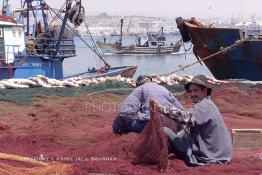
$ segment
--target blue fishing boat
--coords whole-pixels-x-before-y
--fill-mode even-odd
[[[105,65],[101,68],[97,68],[97,70],[90,70],[78,75],[79,76],[91,77],[100,76],[108,76],[117,74],[126,75],[129,77],[133,76],[137,67],[135,66],[112,67],[102,58],[101,54],[80,37],[72,28],[70,25],[80,26],[84,21],[84,8],[81,3],[81,1],[70,0],[66,0],[63,6],[58,10],[51,7],[43,0],[21,0],[21,8],[15,9],[14,12],[15,16],[11,17],[10,6],[8,0],[4,0],[3,3],[2,15],[0,17],[0,79],[19,78],[26,78],[38,75],[42,75],[50,78],[61,79],[65,78],[63,74],[63,63],[64,59],[76,56],[76,48],[73,37],[78,36],[91,50],[95,52]],[[62,25],[57,25],[57,21],[60,20]],[[52,21],[47,18],[52,16],[53,16]],[[67,22],[70,21],[71,25]]]
[[[180,17],[176,19],[177,25],[181,33],[184,42],[188,42],[191,41],[193,45],[193,52],[198,59],[204,59],[203,61],[215,78],[222,80],[227,79],[245,79],[255,81],[262,80],[262,36],[256,36],[246,37],[245,32],[240,29],[226,28],[218,28],[211,26],[206,26],[197,21],[193,18],[189,20],[186,20]],[[222,50],[235,44],[236,46],[224,52]],[[214,55],[207,59],[210,55]]]

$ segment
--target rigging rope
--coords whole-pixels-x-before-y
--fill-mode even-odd
[[[51,25],[56,19],[58,19],[58,18],[61,14],[66,6],[67,1],[65,1],[62,5],[58,12],[49,24],[48,26],[52,26]],[[51,9],[50,5],[49,8],[50,9]],[[54,10],[53,7],[52,10]],[[46,3],[45,2],[45,4],[46,4]],[[49,9],[49,11],[50,11],[50,10]],[[50,14],[51,14],[51,13],[50,12]]]
[[[111,67],[110,64],[105,61],[99,52],[95,52],[97,51],[87,43],[77,32],[73,30],[71,26],[67,23],[66,24],[66,25],[79,39],[90,49],[102,60],[104,64],[110,68]],[[51,10],[54,14],[58,14],[47,4],[46,4]],[[59,15],[58,17],[59,19],[63,21],[63,20]]]
[[[84,19],[84,23],[88,33],[90,37],[93,44],[93,47],[96,52],[97,50],[97,52],[101,57],[101,55],[94,40],[89,29],[87,24],[85,20]]]
[[[79,0],[79,6],[77,18],[79,18],[81,13],[82,5],[82,4],[81,0]]]
[[[180,39],[182,40],[183,47],[184,49],[184,53],[185,59],[186,61],[186,54],[190,49],[191,51],[191,49],[193,45],[192,42],[189,48],[187,49],[185,48],[185,44],[183,40],[184,39]]]
[[[177,70],[164,74],[163,74],[164,76],[179,72],[180,71],[184,71],[184,69],[192,66],[198,63],[206,60],[213,57],[218,55],[221,54],[226,54],[226,53],[240,45],[242,45],[244,41],[247,41],[245,40],[238,40],[234,42],[235,43],[225,48],[221,47],[220,49],[221,50],[217,52],[206,57],[202,59],[200,59],[194,62],[184,66],[183,65],[179,65]]]
[[[96,43],[93,38],[87,24],[85,20],[83,20],[88,33],[90,37],[93,44],[93,47],[94,49],[101,58],[102,58],[102,56],[99,51],[97,47],[97,46],[101,49]],[[103,59],[102,62],[103,60],[104,64],[110,68],[112,66]]]

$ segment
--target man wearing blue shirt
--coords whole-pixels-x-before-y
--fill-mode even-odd
[[[162,105],[170,107],[174,106],[182,110],[182,106],[172,94],[172,93],[162,86],[152,82],[150,76],[140,75],[137,79],[137,88],[133,90],[131,94],[127,97],[121,105],[116,117],[113,123],[113,129],[114,133],[119,134],[126,134],[130,132],[140,133],[143,130],[150,118],[149,102],[151,98],[157,101]]]

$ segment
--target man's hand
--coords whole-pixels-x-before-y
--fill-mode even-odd
[[[164,113],[164,111],[165,107],[158,103],[156,103],[156,110],[160,112],[160,113]]]
[[[165,107],[161,105],[161,104],[156,101],[151,99],[150,102],[151,103],[155,104],[154,105],[154,109],[160,112],[161,113],[163,113]]]

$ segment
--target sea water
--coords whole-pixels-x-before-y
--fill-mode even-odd
[[[182,46],[179,53],[172,54],[166,55],[118,55],[107,53],[104,56],[101,51],[100,52],[106,61],[112,65],[112,67],[118,66],[137,65],[138,67],[134,78],[141,74],[148,74],[152,73],[160,75],[171,72],[177,70],[179,65],[183,65],[184,66],[194,62],[197,60],[192,52],[192,49],[191,49],[185,53],[185,49],[189,49],[192,43],[185,43],[184,47]],[[76,50],[77,56],[72,58],[65,59],[64,64],[64,76],[75,74],[87,71],[87,69],[93,67],[98,68],[104,65],[103,64],[97,55],[82,42],[79,38],[75,38]],[[203,64],[198,63],[182,71],[177,72],[177,75],[181,76],[184,75],[193,75],[202,74],[212,76],[212,75],[208,68]],[[96,42],[98,40],[102,42],[104,41],[104,37],[106,37],[106,42],[113,43],[120,38],[116,36],[96,36],[92,38]],[[123,45],[127,45],[136,44],[137,36],[123,36]],[[175,44],[182,37],[178,35],[167,35],[167,43],[171,43]],[[90,36],[84,36],[83,39],[90,44],[93,49],[92,39]]]

